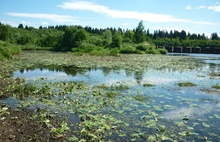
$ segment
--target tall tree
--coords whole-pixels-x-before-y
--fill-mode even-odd
[[[61,48],[66,51],[70,51],[75,45],[76,47],[75,35],[77,31],[77,28],[75,27],[67,27],[65,30],[63,37],[63,40],[61,46],[62,46]]]
[[[103,44],[106,48],[107,47],[111,44],[112,40],[112,32],[111,31],[107,29],[107,30],[104,31],[103,36]]]
[[[11,27],[8,25],[1,24],[0,27],[0,40],[6,41],[9,40],[11,31]]]
[[[76,43],[76,46],[79,46],[83,41],[87,40],[89,36],[87,32],[85,32],[87,31],[83,29],[79,29],[78,31],[77,29],[77,33],[76,31],[74,39]]]
[[[134,32],[131,30],[126,30],[126,32],[124,34],[124,42],[126,42],[133,43],[134,39]]]
[[[211,40],[215,40],[219,39],[218,34],[216,33],[212,33],[211,36]]]
[[[180,40],[185,40],[186,38],[186,33],[183,29],[180,33]]]
[[[18,28],[23,29],[24,28],[23,24],[19,24]]]
[[[113,35],[112,42],[111,46],[115,48],[120,48],[120,47],[122,43],[122,33],[123,32],[119,31],[117,32]]]
[[[135,42],[137,43],[141,43],[144,42],[145,39],[144,34],[144,28],[143,21],[140,21],[137,27],[134,31]]]

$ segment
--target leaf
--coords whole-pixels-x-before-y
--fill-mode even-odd
[[[207,123],[202,123],[204,127],[210,128],[210,125],[206,124]]]

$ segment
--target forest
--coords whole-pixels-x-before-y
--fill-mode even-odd
[[[35,28],[27,25],[19,24],[18,27],[13,27],[9,25],[3,24],[0,21],[0,49],[1,53],[0,58],[9,57],[13,54],[20,52],[19,48],[23,50],[41,50],[64,51],[70,51],[74,52],[78,54],[88,53],[92,55],[107,55],[128,54],[143,54],[147,53],[154,54],[165,54],[168,52],[164,49],[157,49],[158,46],[187,47],[220,47],[220,39],[217,33],[212,33],[210,38],[204,34],[187,33],[183,30],[180,32],[176,30],[167,31],[161,30],[155,30],[152,34],[148,29],[146,30],[144,26],[143,21],[140,21],[135,29],[109,28],[93,28],[88,26],[84,27],[77,25],[73,25],[69,26],[65,25],[60,25],[44,27]],[[10,47],[7,49],[2,47]]]

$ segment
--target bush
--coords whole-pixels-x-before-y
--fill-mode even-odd
[[[137,44],[136,49],[142,51],[146,51],[148,47],[147,45],[138,45]]]
[[[92,55],[96,55],[100,56],[109,55],[109,50],[107,49],[95,49],[93,50],[88,54]]]
[[[136,50],[135,53],[138,54],[145,54],[145,51]]]
[[[119,50],[117,49],[111,49],[109,55],[113,56],[117,56],[119,54]]]
[[[94,44],[90,43],[81,43],[78,48],[79,50],[83,52],[88,53],[95,49],[96,48],[97,48]]]
[[[159,54],[159,51],[158,51],[154,49],[152,50],[147,50],[146,53],[149,54]]]
[[[11,59],[14,54],[20,54],[21,52],[21,50],[19,46],[4,42],[3,44],[1,41],[0,48],[0,60]]]
[[[13,55],[22,53],[21,52],[21,48],[19,46],[15,45],[11,45],[9,49],[9,52]]]
[[[135,48],[131,46],[126,46],[128,47],[123,47],[120,51],[120,53],[125,54],[132,54],[136,53],[136,49]]]
[[[167,50],[165,49],[158,49],[159,53],[162,54],[167,54]]]
[[[0,52],[3,57],[7,59],[13,58],[12,57],[12,55],[9,50],[5,47],[0,47]]]

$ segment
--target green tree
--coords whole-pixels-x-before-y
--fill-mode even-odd
[[[1,24],[0,27],[0,40],[7,41],[10,39],[11,31],[11,27],[8,25]]]
[[[61,50],[67,51],[71,51],[71,50],[75,45],[76,47],[75,35],[77,31],[77,28],[75,27],[67,27],[64,32],[63,39],[61,46]]]
[[[126,32],[124,34],[124,42],[133,43],[134,39],[134,32],[131,30],[126,30]]]
[[[111,47],[118,48],[120,48],[122,43],[122,35],[121,31],[119,31],[117,32],[113,35]]]
[[[141,43],[144,42],[145,38],[144,37],[144,28],[143,21],[140,21],[137,27],[134,31],[135,42],[137,43]]]
[[[216,33],[212,33],[211,36],[211,40],[215,40],[219,39],[218,34]]]
[[[109,47],[110,43],[111,45],[112,39],[112,32],[109,30],[105,30],[103,33],[103,44],[105,47]]]
[[[180,33],[180,40],[185,40],[186,38],[186,33],[183,29]]]
[[[24,28],[23,24],[19,24],[18,28],[23,29]]]
[[[83,41],[88,39],[88,34],[84,29],[80,28],[79,30],[75,27],[69,26],[71,27],[68,27],[66,28],[63,36],[63,40],[61,46],[62,46],[61,49],[65,51],[72,51],[70,50],[74,47],[78,47]]]
[[[76,46],[79,46],[82,42],[87,40],[89,36],[85,29],[81,29],[77,30],[77,32],[75,34],[74,39],[76,43],[75,42]]]
[[[181,45],[181,46],[186,47],[191,47],[191,43],[189,39],[185,39],[187,40],[182,40]]]

